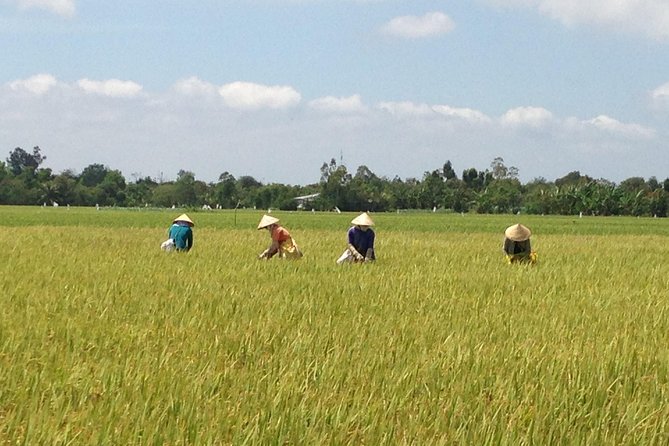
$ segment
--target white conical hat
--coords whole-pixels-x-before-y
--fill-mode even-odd
[[[505,230],[505,237],[513,241],[518,241],[516,242],[524,241],[529,239],[531,235],[530,229],[521,224],[517,224],[509,227]]]
[[[265,214],[261,219],[258,225],[257,230],[262,229],[279,222],[279,219]]]
[[[354,218],[351,222],[352,224],[362,226],[372,226],[375,224],[374,223],[368,214],[365,212]]]
[[[180,216],[173,220],[173,223],[180,222],[185,222],[191,225],[192,226],[194,226],[194,222],[184,213],[185,214],[181,214]]]

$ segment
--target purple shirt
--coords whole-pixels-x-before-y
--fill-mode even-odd
[[[364,231],[355,226],[354,226],[349,229],[348,234],[348,240],[349,244],[353,246],[362,256],[366,256],[368,249],[373,249],[375,236],[374,231],[370,228]]]

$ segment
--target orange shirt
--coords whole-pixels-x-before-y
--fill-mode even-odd
[[[280,244],[282,244],[286,241],[291,239],[291,235],[290,234],[286,229],[280,226],[276,226],[272,231],[271,234],[271,240],[276,241]]]

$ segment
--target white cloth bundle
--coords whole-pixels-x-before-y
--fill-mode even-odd
[[[170,238],[170,239],[167,240],[161,243],[161,250],[166,251],[171,251],[175,249],[175,245],[174,240]]]

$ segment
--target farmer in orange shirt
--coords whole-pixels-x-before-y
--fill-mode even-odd
[[[302,257],[302,254],[294,240],[288,231],[279,224],[279,219],[264,214],[257,228],[258,230],[266,228],[270,232],[271,242],[269,247],[258,256],[259,259],[269,259],[278,253],[280,258],[293,259],[298,259]]]

